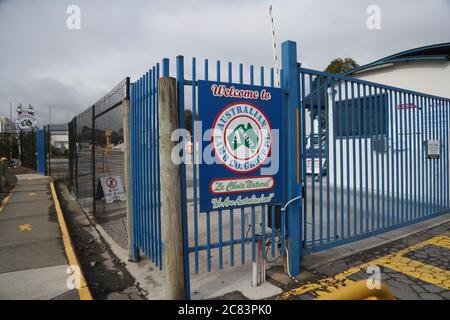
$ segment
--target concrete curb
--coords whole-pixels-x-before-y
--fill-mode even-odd
[[[70,236],[65,220],[63,213],[60,206],[59,200],[57,196],[56,190],[53,182],[50,182],[50,186],[53,199],[58,220],[59,225],[61,230],[64,247],[69,264],[70,265],[75,276],[75,279],[79,281],[78,289],[80,300],[93,300],[93,299],[84,275],[75,252]],[[75,270],[73,270],[75,266]]]

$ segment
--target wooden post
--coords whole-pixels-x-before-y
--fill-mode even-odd
[[[176,79],[171,77],[166,77],[158,79],[158,92],[159,110],[158,119],[159,123],[160,163],[161,210],[162,222],[162,234],[165,247],[164,255],[164,259],[166,274],[166,298],[169,300],[185,300],[185,293],[183,259],[182,218],[181,199],[181,174],[180,165],[176,165],[171,158],[171,154],[178,141],[171,141],[171,135],[174,130],[179,129],[178,120],[178,114],[176,88]]]

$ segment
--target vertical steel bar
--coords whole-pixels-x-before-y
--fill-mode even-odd
[[[191,122],[193,147],[192,150],[192,159],[193,181],[193,197],[194,201],[193,205],[194,215],[194,251],[195,269],[195,273],[199,273],[199,242],[198,235],[199,231],[198,224],[198,202],[197,179],[197,151],[195,131],[195,122],[197,118],[197,94],[196,59],[194,56],[192,59],[192,118]]]
[[[362,149],[362,141],[365,135],[364,135],[362,126],[363,120],[363,116],[361,102],[361,88],[360,84],[357,84],[357,94],[358,116],[358,147],[359,158],[358,156],[359,162],[359,233],[362,234],[363,232],[363,178],[363,174],[362,169],[363,171],[362,160],[363,156]],[[357,214],[355,211],[355,215]]]
[[[338,83],[338,92],[339,106],[338,110],[339,116],[339,129],[340,149],[339,156],[340,154],[340,159],[339,163],[340,169],[340,208],[340,238],[344,240],[344,190],[343,192],[344,186],[344,173],[343,169],[344,167],[343,162],[344,164],[343,157],[343,139],[344,141],[343,132],[343,118],[342,113],[343,115],[342,100],[342,82],[339,78]]]
[[[379,195],[380,191],[379,177],[380,175],[379,171],[380,145],[380,141],[379,134],[380,136],[379,119],[381,116],[378,106],[379,106],[379,101],[378,103],[379,96],[378,92],[377,87],[373,87],[374,93],[374,101],[375,107],[374,105],[375,121],[375,149],[374,153],[376,157],[376,204],[377,208],[376,213],[377,221],[376,225],[376,229],[380,230],[380,199]]]
[[[218,226],[219,230],[218,231],[219,251],[219,268],[223,270],[223,239],[222,234],[223,236],[223,229],[222,231],[223,225],[222,221],[223,219],[222,212],[220,209],[218,212]],[[216,74],[217,82],[221,82],[221,62],[218,60],[216,63]]]
[[[322,102],[321,91],[322,93],[321,86],[321,79],[318,75],[317,80],[317,93],[318,111],[317,109],[318,114],[317,119],[318,117],[318,125],[317,123],[318,131],[318,158],[319,172],[318,176],[319,182],[319,224],[319,232],[320,244],[323,245],[323,182],[322,153],[322,130],[323,126],[322,123],[322,105],[321,107]]]
[[[367,232],[369,229],[369,175],[368,171],[369,153],[367,152],[372,151],[368,147],[370,136],[369,134],[370,130],[370,125],[371,125],[370,121],[367,103],[366,86],[364,83],[363,88],[363,96],[364,124],[364,128],[365,148],[364,152],[365,158],[365,199],[366,199],[365,204],[365,231]]]
[[[346,224],[347,230],[347,237],[350,238],[351,236],[351,213],[350,202],[351,198],[350,177],[350,136],[349,129],[350,125],[349,110],[350,110],[349,103],[348,81],[344,80],[345,88],[345,112],[346,116],[345,120],[346,124],[345,126],[346,130],[346,137],[345,135],[346,141],[346,173],[347,179],[346,184],[347,202],[346,200],[347,208]]]
[[[182,162],[180,166],[181,176],[181,195],[182,221],[183,243],[184,280],[185,284],[185,295],[187,300],[190,300],[190,281],[189,258],[188,212],[187,212],[186,179],[186,155],[184,151]],[[185,102],[184,87],[185,81],[184,64],[184,60],[183,56],[177,56],[177,90],[178,112],[179,129],[186,129],[184,116],[185,108]]]
[[[303,207],[303,237],[302,241],[306,244],[308,243],[308,207],[308,194],[309,194],[307,186],[306,161],[307,155],[306,140],[307,142],[306,121],[306,103],[305,94],[306,96],[305,87],[305,73],[301,72],[300,74],[301,108],[300,112],[301,114],[302,128],[301,137],[302,147],[301,160],[303,164],[302,169],[302,183],[304,200]]]
[[[157,219],[158,245],[159,249],[158,256],[159,264],[159,268],[161,271],[163,267],[162,250],[163,252],[162,234],[161,214],[161,210],[160,176],[160,162],[159,125],[158,116],[159,112],[158,87],[158,81],[156,81],[154,91],[155,108],[156,130],[156,169],[157,175],[156,179],[157,201]],[[163,72],[165,77],[169,77],[169,59],[165,58],[163,61]],[[160,66],[157,62],[157,80],[160,76]]]
[[[207,268],[208,272],[211,272],[211,214],[208,210],[208,212],[206,212],[206,225],[207,231],[206,235],[207,239]],[[204,64],[204,78],[207,82],[209,79],[209,64],[208,59],[205,59]]]
[[[386,114],[387,110],[386,99],[386,94],[380,87],[380,128],[381,134],[380,132],[382,143],[383,153],[381,156],[381,216],[381,227],[384,228],[386,223],[385,218],[387,213],[385,209],[386,209],[385,202],[385,155],[388,155],[388,151],[387,134],[386,130],[387,128],[386,124],[388,117]]]
[[[326,209],[327,223],[326,227],[327,237],[327,243],[329,243],[331,235],[330,224],[330,170],[329,166],[330,162],[329,151],[329,146],[330,126],[329,121],[330,123],[329,110],[329,102],[328,89],[329,79],[325,77],[324,86],[325,112],[325,118],[324,120],[326,124],[325,135],[325,142],[326,154],[325,158],[326,164]],[[330,90],[334,90],[333,86]]]
[[[314,119],[315,115],[314,94],[314,83],[312,79],[312,75],[309,75],[310,98],[310,129],[309,140],[310,144],[309,146],[311,166],[311,227],[311,243],[313,248],[315,246],[316,236],[316,228],[317,222],[316,224],[315,205],[315,157],[314,150],[315,152]]]
[[[334,77],[331,80],[331,97],[332,95],[331,102],[332,114],[331,118],[333,121],[333,191],[334,195],[333,226],[334,241],[338,240],[338,232],[337,225],[338,219],[337,214],[338,210],[337,205],[337,187],[338,189],[337,180],[337,166],[336,151],[337,129],[338,126],[336,112],[336,107],[335,96],[336,92],[335,87],[335,82],[336,84]],[[339,114],[341,110],[339,108],[338,112]]]
[[[356,133],[355,112],[356,114],[355,105],[355,92],[354,87],[355,83],[350,82],[351,88],[351,98],[352,98],[351,102],[352,126],[352,160],[353,158],[351,174],[353,175],[353,235],[355,236],[357,233],[357,195],[356,176],[357,178],[356,161],[357,156],[356,153]]]

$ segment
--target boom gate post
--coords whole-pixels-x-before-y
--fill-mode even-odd
[[[291,41],[282,42],[282,62],[283,116],[283,123],[284,127],[282,139],[283,139],[283,152],[284,156],[283,171],[284,182],[283,201],[282,206],[287,214],[287,225],[288,273],[292,276],[298,275],[300,271],[300,261],[302,234],[301,215],[302,203],[300,199],[297,181],[297,172],[298,168],[297,163],[297,142],[299,137],[296,136],[297,129],[296,127],[297,107],[299,103],[299,80],[297,60],[297,47],[295,42]]]

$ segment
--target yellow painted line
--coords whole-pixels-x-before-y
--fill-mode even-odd
[[[57,214],[58,220],[62,234],[63,241],[66,253],[70,266],[76,266],[79,271],[80,269],[79,275],[80,279],[79,280],[80,286],[78,289],[80,300],[93,300],[93,299],[86,281],[75,253],[71,239],[68,230],[60,205],[55,189],[53,181],[50,185],[55,207]]]
[[[380,265],[396,271],[421,280],[427,282],[450,291],[450,271],[445,270],[435,266],[427,264],[423,262],[404,257],[403,255],[428,245],[436,245],[444,247],[450,243],[450,238],[445,235],[441,235],[430,239],[419,244],[400,251],[392,255],[381,258],[373,261],[373,264]]]
[[[337,274],[331,277],[325,278],[318,281],[318,283],[314,283],[306,284],[297,288],[292,289],[278,296],[277,299],[281,300],[285,300],[291,297],[313,292],[317,296],[321,296],[326,293],[334,291],[354,282],[352,280],[348,279],[348,277],[364,269],[366,263],[357,267],[351,268],[343,272]]]
[[[20,232],[27,231],[31,231],[32,229],[32,228],[31,224],[24,224],[19,226],[18,227],[18,228]]]
[[[15,189],[15,185],[12,190],[10,192],[3,200],[0,204],[0,214],[4,208],[9,200],[11,196]]]
[[[448,249],[450,249],[450,237],[445,237],[435,243],[434,244],[434,245],[442,247]]]
[[[422,262],[404,257],[396,256],[389,259],[381,259],[376,261],[377,264],[407,275],[435,285],[450,291],[450,271],[445,270]]]
[[[437,236],[389,255],[374,260],[349,269],[333,276],[319,280],[317,283],[310,283],[287,291],[279,295],[276,299],[283,300],[308,293],[319,297],[335,291],[354,282],[347,277],[361,271],[365,271],[369,266],[377,265],[386,267],[393,270],[419,279],[446,289],[450,291],[450,272],[418,261],[403,257],[403,255],[429,245],[436,245],[448,248],[450,244],[450,233],[445,235]]]
[[[32,196],[36,196],[36,193],[35,192],[31,192],[27,195]]]

